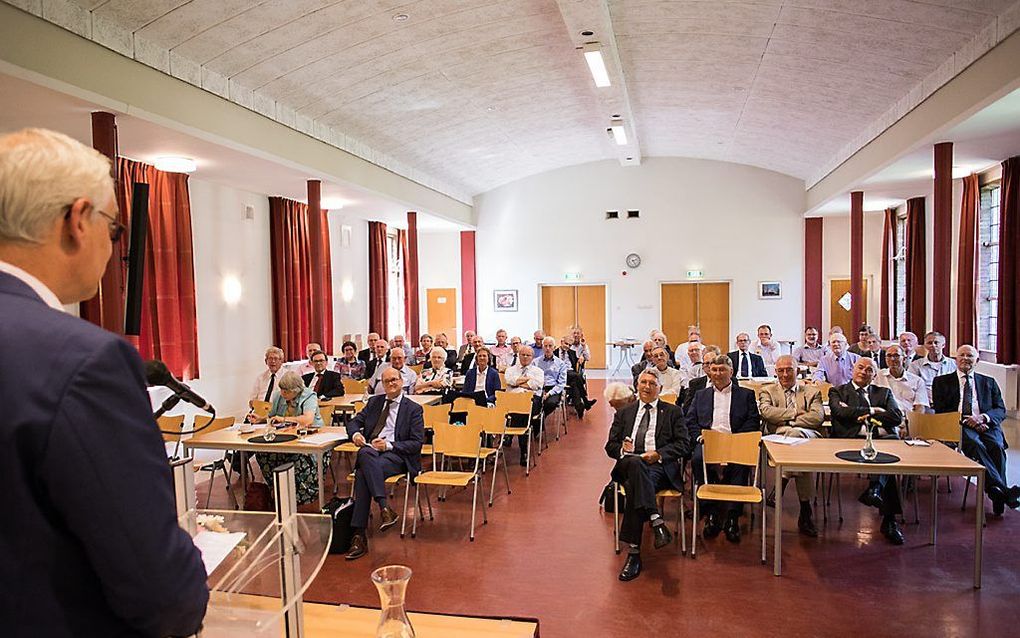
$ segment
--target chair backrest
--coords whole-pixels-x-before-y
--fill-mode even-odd
[[[822,402],[827,404],[829,400],[829,394],[833,384],[826,382],[818,382],[817,387],[821,396]]]
[[[368,403],[366,401],[356,400],[352,404],[354,410],[354,414],[361,412],[365,407]]]
[[[423,419],[425,428],[430,429],[435,429],[436,422],[443,423],[449,423],[449,404],[438,404],[436,405],[423,405]]]
[[[269,412],[271,408],[271,403],[267,401],[254,400],[250,402],[251,406],[251,411],[257,418],[262,419],[267,418]]]
[[[423,370],[424,364],[416,364],[418,365],[413,365],[409,367],[414,371],[417,376],[421,376]]]
[[[368,380],[357,380],[346,377],[342,379],[342,384],[346,395],[362,395],[367,391]]]
[[[739,385],[743,388],[751,390],[754,394],[756,401],[760,394],[761,390],[763,384],[761,383],[748,380],[740,380]]]
[[[468,419],[468,423],[461,425],[454,425],[447,423],[436,423],[434,427],[433,448],[435,454],[446,454],[467,457],[474,457],[478,460],[481,447],[481,436],[484,425],[484,420],[474,420]]]
[[[336,406],[330,405],[321,405],[320,403],[319,408],[320,416],[324,425],[328,426],[332,424],[332,417]]]
[[[761,432],[751,432],[732,434],[707,429],[702,431],[704,443],[703,451],[704,463],[711,464],[730,463],[749,466],[757,466],[760,456],[760,450]]]
[[[157,420],[158,426],[161,431],[162,437],[165,442],[179,442],[181,438],[180,432],[183,428],[184,419],[184,415],[162,415]],[[177,432],[177,434],[169,434],[166,432]]]
[[[499,387],[501,388],[505,388],[507,387],[506,383],[505,374],[504,372],[500,372],[499,374],[498,372],[499,382]]]
[[[498,391],[495,394],[497,407],[505,408],[504,414],[519,414],[530,415],[532,408],[532,398],[534,395],[530,392],[520,392]]]
[[[483,407],[476,405],[472,405],[467,410],[467,422],[474,424],[481,423],[482,431],[488,434],[500,434],[504,431],[505,425],[505,411],[487,407]]]
[[[935,414],[929,414],[911,411],[907,413],[908,431],[910,436],[914,438],[956,443],[960,443],[962,435],[961,412],[954,412]]]
[[[233,417],[221,417],[213,419],[208,415],[195,415],[193,430],[197,430],[202,429],[202,433],[212,432],[224,429],[233,425],[235,421]]]
[[[663,402],[675,405],[678,397],[676,394],[669,393],[671,394],[660,394],[658,399]]]
[[[457,397],[453,403],[451,411],[454,412],[467,412],[469,407],[476,406],[476,404],[473,398],[465,397]]]

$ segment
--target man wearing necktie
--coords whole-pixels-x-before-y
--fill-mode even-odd
[[[285,356],[282,349],[272,346],[265,351],[264,360],[267,368],[257,376],[249,395],[249,401],[260,401],[271,402],[274,396],[278,392],[277,383],[283,373],[282,368]]]
[[[1006,506],[1015,509],[1020,507],[1020,486],[1009,486],[1006,480],[1006,461],[1005,444],[1001,424],[1005,417],[1005,408],[998,385],[993,378],[974,371],[978,356],[977,350],[968,344],[958,347],[956,358],[957,371],[935,377],[932,384],[932,394],[933,408],[936,413],[960,412],[962,429],[962,450],[970,458],[982,464],[986,469],[985,489],[993,504],[993,513],[1001,516]]]
[[[740,378],[763,377],[768,376],[764,361],[761,356],[750,351],[751,338],[749,334],[743,332],[736,335],[736,343],[737,349],[727,353],[733,364],[733,376]]]
[[[658,510],[655,495],[658,490],[669,488],[683,491],[680,467],[681,459],[690,455],[690,446],[687,431],[682,422],[682,411],[674,405],[658,400],[659,380],[651,371],[644,371],[638,377],[639,400],[624,407],[616,412],[605,448],[608,456],[616,461],[611,478],[623,486],[626,493],[619,539],[628,545],[628,556],[619,577],[622,582],[637,578],[641,570],[640,546],[644,522],[650,521],[656,550],[671,543],[672,536]]]
[[[339,373],[327,369],[328,359],[325,353],[321,351],[315,351],[309,359],[313,367],[313,372],[303,375],[302,379],[306,387],[310,387],[319,398],[329,399],[344,395],[343,383]]]
[[[348,423],[347,430],[352,442],[359,448],[355,465],[354,502],[351,524],[354,532],[347,560],[354,560],[368,553],[366,530],[372,500],[377,502],[380,512],[380,532],[390,528],[398,521],[398,515],[387,504],[385,481],[387,477],[407,473],[413,476],[421,471],[420,457],[424,436],[423,410],[419,405],[403,396],[403,377],[395,368],[387,368],[382,372],[381,381],[386,393],[371,397],[363,410]]]
[[[373,346],[373,352],[372,356],[367,362],[366,367],[365,378],[370,379],[374,376],[380,366],[388,362],[390,349],[387,341],[381,338],[376,340]]]

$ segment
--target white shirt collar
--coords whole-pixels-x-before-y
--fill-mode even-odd
[[[731,381],[726,387],[721,390],[716,388],[714,384],[710,384],[714,391],[720,393],[727,394],[731,393],[733,387],[733,383]]]
[[[969,372],[965,373],[959,370],[957,370],[958,377],[962,385],[964,378],[970,376],[973,382],[974,377],[974,373],[973,369]]]
[[[0,260],[0,272],[4,272],[13,276],[29,286],[42,300],[47,305],[56,310],[63,312],[64,308],[55,293],[41,281],[33,275],[18,267],[4,261]]]
[[[641,407],[641,409],[645,409],[642,406],[647,405],[651,406],[652,410],[656,410],[658,403],[658,398],[656,398],[650,402],[646,403],[639,398],[639,404]]]

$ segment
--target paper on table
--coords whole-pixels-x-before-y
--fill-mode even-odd
[[[207,574],[210,575],[238,544],[245,536],[246,532],[226,533],[211,532],[204,529],[193,538],[194,545],[200,550]]]
[[[806,438],[792,437],[776,434],[772,434],[762,437],[763,440],[785,445],[789,445],[794,446],[806,443],[810,440]]]
[[[309,435],[302,438],[300,441],[314,445],[324,444],[330,442],[343,440],[344,437],[338,434],[330,433],[318,433]]]

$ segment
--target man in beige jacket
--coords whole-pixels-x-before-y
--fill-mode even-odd
[[[761,418],[769,433],[800,438],[818,438],[822,436],[820,429],[824,416],[821,394],[816,387],[797,382],[797,364],[793,357],[785,355],[777,359],[775,368],[779,383],[762,386],[758,399]],[[813,520],[810,502],[814,496],[814,476],[808,473],[793,474],[801,507],[798,526],[801,533],[815,538],[818,533]],[[785,489],[788,478],[784,477],[781,486]],[[777,499],[781,502],[781,493]]]

